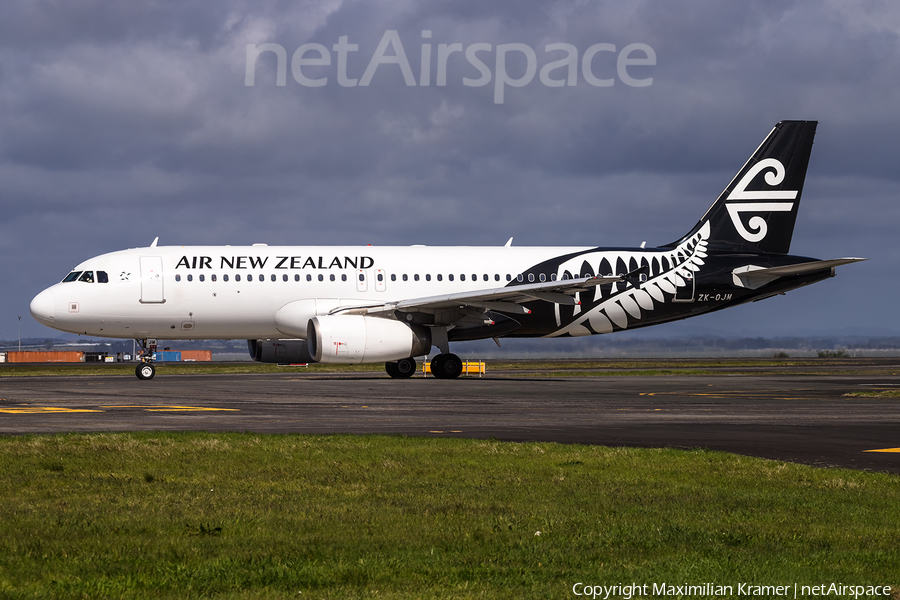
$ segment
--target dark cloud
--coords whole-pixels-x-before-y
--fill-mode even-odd
[[[33,295],[89,255],[150,243],[159,234],[162,243],[249,243],[502,244],[512,234],[518,244],[638,245],[671,242],[693,225],[778,119],[818,119],[820,126],[792,250],[813,256],[869,255],[872,262],[843,269],[836,280],[706,322],[726,332],[787,324],[812,331],[833,325],[875,327],[892,319],[896,284],[886,275],[900,266],[894,238],[898,219],[897,116],[900,10],[890,3],[802,2],[721,3],[714,0],[662,2],[367,2],[224,1],[119,3],[104,0],[63,2],[13,0],[5,4],[0,34],[0,245],[3,252],[0,337],[7,337]],[[547,43],[569,43],[581,53],[595,43],[650,45],[658,64],[631,68],[636,77],[653,77],[651,87],[628,87],[618,78],[614,53],[595,55],[594,76],[617,78],[613,87],[591,87],[579,69],[576,87],[546,88],[537,77],[525,88],[505,87],[504,104],[494,104],[494,84],[471,88],[461,83],[480,74],[459,52],[447,61],[447,86],[437,86],[434,62],[428,87],[408,86],[398,65],[382,64],[368,87],[343,87],[337,84],[336,52],[329,67],[304,67],[308,77],[329,77],[323,88],[302,87],[287,70],[286,86],[276,86],[276,55],[268,53],[256,60],[256,85],[244,86],[247,44],[280,43],[289,59],[301,44],[318,42],[330,50],[342,35],[360,48],[348,55],[348,77],[360,79],[386,30],[397,30],[418,84],[423,43],[429,44],[435,62],[439,44],[525,44],[535,50],[539,68],[562,55],[544,52]],[[524,74],[524,56],[509,53],[509,75]],[[49,332],[29,319],[23,330],[37,335]],[[480,54],[493,72],[495,53]]]

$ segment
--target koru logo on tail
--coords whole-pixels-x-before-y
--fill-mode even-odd
[[[767,234],[767,225],[765,219],[759,216],[754,216],[748,220],[749,230],[745,227],[739,213],[748,212],[752,213],[769,212],[788,212],[792,210],[795,202],[781,202],[777,200],[796,200],[798,191],[773,190],[747,191],[746,188],[758,174],[766,169],[773,169],[764,175],[765,182],[770,186],[776,186],[784,180],[785,174],[785,169],[781,162],[773,158],[767,158],[754,165],[740,180],[726,200],[726,208],[737,231],[743,239],[753,243],[763,240]],[[727,203],[733,200],[758,200],[758,202],[745,202]]]

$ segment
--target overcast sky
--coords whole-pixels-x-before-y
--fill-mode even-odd
[[[23,336],[56,336],[56,332],[36,323],[27,312],[31,298],[88,257],[161,239],[159,245],[252,244],[502,245],[512,235],[515,245],[653,246],[675,240],[691,228],[779,119],[807,119],[820,121],[791,251],[820,259],[860,255],[872,260],[839,269],[838,277],[781,297],[690,321],[669,332],[766,335],[854,333],[896,335],[900,228],[898,148],[900,137],[900,4],[889,1],[722,2],[717,0],[604,2],[527,0],[414,2],[233,0],[125,2],[110,0],[4,0],[0,19],[0,338],[15,339],[20,314]],[[578,52],[572,73],[561,61],[569,50],[546,51],[548,44],[567,44]],[[262,44],[276,44],[286,52],[281,86],[276,52],[255,53]],[[463,49],[440,58],[439,47]],[[253,80],[248,84],[248,54],[252,54]],[[588,73],[581,63],[594,47]],[[516,85],[496,85],[504,73]],[[528,52],[535,54],[530,83]]]

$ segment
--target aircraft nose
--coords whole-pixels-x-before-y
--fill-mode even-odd
[[[55,321],[56,304],[54,292],[48,289],[38,294],[32,301],[30,305],[30,311],[32,316],[39,322],[52,326]]]

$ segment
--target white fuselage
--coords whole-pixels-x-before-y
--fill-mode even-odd
[[[387,302],[505,286],[526,270],[553,257],[590,250],[584,247],[352,247],[252,246],[181,246],[137,248],[109,253],[84,261],[72,271],[91,274],[51,286],[36,297],[31,306],[34,317],[47,326],[72,333],[118,338],[210,339],[286,337],[276,326],[276,314],[286,303],[315,298],[325,308]],[[556,279],[555,273],[533,273],[535,281]],[[101,284],[101,271],[107,281]]]

